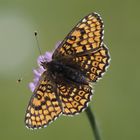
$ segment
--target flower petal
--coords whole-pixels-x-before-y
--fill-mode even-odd
[[[42,75],[42,73],[46,70],[41,66],[40,66],[37,71]]]
[[[41,75],[42,74],[38,71],[34,69],[33,72],[35,76],[36,77],[40,77]]]
[[[50,62],[52,59],[52,52],[46,52],[44,56],[47,62]]]
[[[37,58],[37,62],[40,67],[42,61],[43,63],[45,59],[44,55],[42,55]]]
[[[30,87],[31,92],[34,92],[35,88],[35,86],[31,81],[29,84],[29,89]]]
[[[39,77],[35,77],[33,80],[33,83],[35,87],[37,85],[39,81]]]

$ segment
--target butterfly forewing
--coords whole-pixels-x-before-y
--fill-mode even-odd
[[[87,52],[92,52],[99,48],[102,43],[103,37],[103,21],[102,21],[100,16],[96,13],[92,13],[82,19],[72,30],[66,37],[55,51],[53,55],[53,59],[57,59],[58,58],[69,55],[81,54]]]
[[[61,114],[62,110],[59,102],[56,96],[56,91],[55,82],[54,84],[50,78],[49,80],[49,75],[48,77],[45,71],[43,75],[42,73],[41,80],[40,79],[39,84],[35,90],[34,93],[31,98],[29,104],[27,108],[25,119],[25,123],[27,127],[32,129],[41,128],[46,126],[51,122],[53,121]]]
[[[80,70],[85,73],[85,75],[88,79],[91,82],[95,82],[100,78],[102,77],[106,70],[109,65],[110,58],[109,53],[107,48],[103,43],[102,45],[98,50],[93,53],[90,53],[85,55],[73,57],[71,61],[72,63],[73,61],[74,65],[77,65]]]

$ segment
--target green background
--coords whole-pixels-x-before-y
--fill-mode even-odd
[[[32,131],[25,128],[24,121],[24,116],[27,104],[32,94],[28,88],[28,84],[33,78],[32,69],[37,67],[36,60],[39,54],[36,41],[34,35],[34,31],[37,30],[40,47],[43,53],[48,50],[52,50],[54,47],[56,42],[63,39],[66,35],[79,20],[89,13],[94,12],[100,13],[105,25],[105,34],[104,43],[108,46],[111,56],[111,64],[107,72],[103,78],[94,88],[95,90],[95,94],[90,104],[90,106],[95,114],[99,125],[103,140],[140,140],[140,85],[139,87],[140,79],[140,64],[139,60],[140,50],[140,45],[139,41],[140,35],[140,20],[139,16],[140,12],[139,8],[140,2],[139,0],[77,0],[60,0],[56,1],[52,0],[0,0],[0,140],[7,140],[16,139],[25,140],[42,140],[40,139],[52,140],[57,139],[66,140],[90,140],[94,138],[87,118],[85,112],[84,112],[77,116],[71,117],[67,117],[63,116],[58,119],[48,127],[44,129]],[[16,79],[23,78],[21,83],[17,84]]]

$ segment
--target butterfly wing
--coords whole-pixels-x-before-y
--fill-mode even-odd
[[[25,117],[25,123],[28,128],[32,129],[41,128],[46,126],[51,122],[55,120],[62,112],[62,108],[61,107],[58,99],[56,95],[56,89],[55,84],[52,80],[47,73],[48,72],[44,72],[42,75],[38,85],[35,90],[34,93],[31,98],[28,106],[27,109]]]
[[[63,110],[63,115],[74,115],[79,113],[86,109],[91,98],[93,94],[93,89],[92,91],[91,85],[90,87],[87,83],[87,85],[76,84],[72,85],[71,84],[61,83],[62,84],[58,84],[59,98],[61,99]]]
[[[72,30],[61,43],[55,51],[52,57],[53,59],[57,59],[62,58],[62,56],[72,55],[85,53],[86,52],[92,52],[99,48],[101,46],[103,38],[103,32],[104,34],[103,27],[103,22],[100,17],[99,14],[95,13],[91,13],[82,19]]]
[[[70,59],[69,61],[74,64],[71,65],[76,65],[78,68],[79,69],[83,72],[90,82],[95,82],[100,78],[101,78],[106,71],[109,65],[110,57],[109,52],[107,48],[103,43],[100,48],[96,51],[92,53],[80,56],[76,56]]]
[[[77,55],[69,57],[66,57],[60,60],[59,61],[65,65],[66,65],[75,69],[78,71],[82,71],[80,72],[86,77],[88,82],[95,82],[103,76],[103,75],[106,71],[109,65],[110,59],[109,51],[108,51],[107,47],[103,44],[102,44],[99,49],[93,52],[86,54],[86,53],[81,55]]]
[[[83,72],[88,79],[89,83],[90,84],[86,84],[70,83],[63,82],[60,84],[58,84],[59,94],[62,104],[63,110],[63,114],[66,115],[74,115],[79,113],[85,109],[86,109],[91,98],[93,94],[93,90],[92,89],[93,87],[90,82],[95,82],[100,78],[102,77],[106,70],[109,65],[109,62],[110,58],[109,53],[107,47],[103,44],[98,50],[93,53],[86,54],[84,55],[65,58],[65,60],[63,60],[63,64],[68,65],[71,67],[75,68],[79,71]]]

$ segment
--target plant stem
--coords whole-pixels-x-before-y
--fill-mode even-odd
[[[101,140],[98,127],[97,126],[96,122],[95,117],[90,108],[89,106],[86,110],[86,113],[89,121],[92,128],[93,133],[95,137],[95,140]]]

